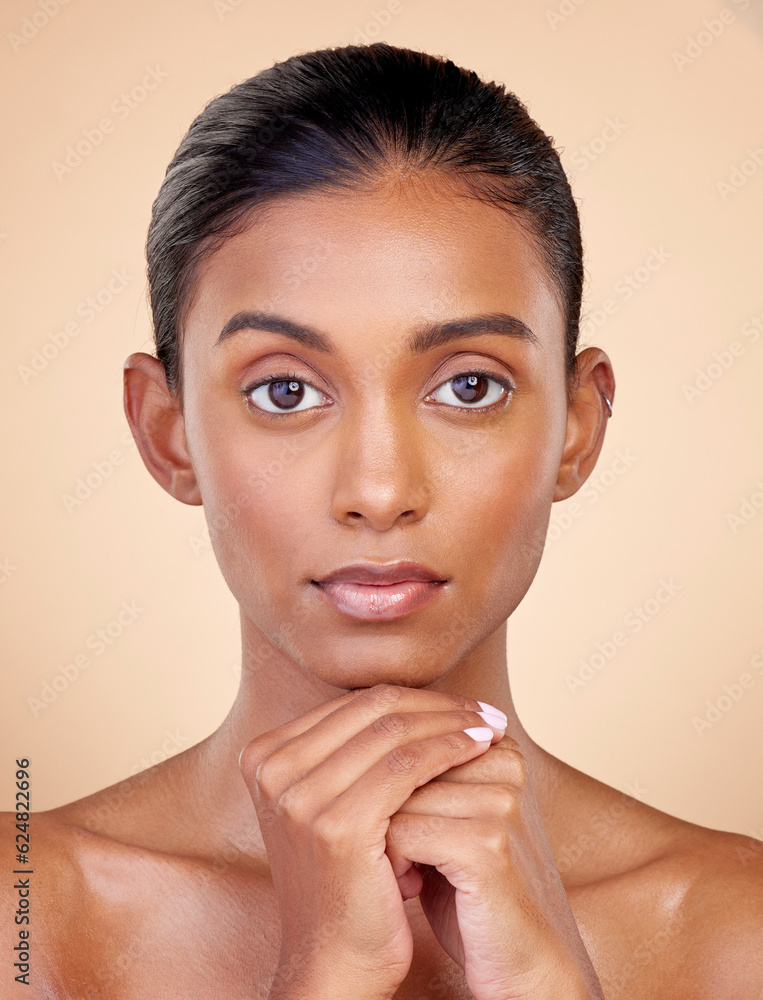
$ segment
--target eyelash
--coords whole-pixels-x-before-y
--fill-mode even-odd
[[[452,406],[448,408],[481,414],[494,411],[507,404],[512,395],[516,390],[515,386],[506,378],[499,376],[492,372],[477,368],[472,368],[458,373],[437,386],[434,391],[459,377],[473,375],[486,378],[499,384],[506,390],[506,395],[497,402],[484,407]],[[249,407],[255,409],[257,413],[277,420],[294,414],[288,410],[278,414],[258,408],[248,400],[248,396],[256,389],[266,384],[284,381],[297,381],[319,391],[316,387],[292,372],[273,373],[240,390],[243,397]]]

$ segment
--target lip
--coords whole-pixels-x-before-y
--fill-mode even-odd
[[[398,618],[410,613],[427,603],[442,591],[447,581],[430,568],[415,563],[400,561],[390,564],[381,564],[369,562],[352,564],[329,573],[321,579],[312,581],[326,600],[341,613],[357,619],[378,621]]]
[[[432,569],[421,564],[400,560],[390,563],[376,563],[369,561],[354,563],[338,569],[315,581],[319,584],[332,583],[345,583],[377,585],[402,583],[408,581],[433,582],[444,582],[445,578]]]

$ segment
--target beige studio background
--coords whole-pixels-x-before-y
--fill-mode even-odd
[[[278,59],[311,48],[381,39],[446,55],[515,91],[559,146],[581,207],[588,273],[584,343],[608,350],[618,379],[614,414],[596,471],[578,496],[554,506],[546,553],[533,586],[509,625],[509,660],[519,713],[536,741],[575,766],[670,813],[710,826],[763,837],[763,584],[763,290],[761,286],[763,182],[763,10],[760,3],[705,0],[526,0],[519,2],[408,0],[288,0],[280,4],[243,0],[132,0],[131,4],[88,0],[11,0],[2,8],[3,141],[0,258],[4,283],[1,381],[3,477],[0,564],[3,678],[0,769],[1,807],[11,807],[14,757],[31,758],[34,809],[50,808],[110,784],[202,739],[223,719],[236,693],[239,649],[237,607],[221,578],[204,531],[203,509],[177,504],[148,475],[132,443],[122,408],[122,362],[132,350],[151,350],[143,250],[150,209],[169,160],[188,125],[208,100]]]

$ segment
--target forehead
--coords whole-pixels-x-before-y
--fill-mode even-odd
[[[230,316],[242,309],[270,311],[319,328],[340,340],[344,333],[358,340],[361,329],[381,331],[386,338],[406,333],[419,321],[442,320],[472,313],[508,311],[523,321],[543,340],[553,336],[562,352],[563,310],[529,229],[504,210],[477,199],[460,185],[414,175],[393,180],[368,190],[331,189],[278,197],[255,209],[245,230],[228,238],[200,266],[185,326],[187,347],[211,345]]]

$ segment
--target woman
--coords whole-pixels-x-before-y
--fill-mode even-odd
[[[759,996],[763,981],[763,857],[744,838],[680,821],[575,770],[534,743],[516,715],[507,676],[506,624],[537,572],[553,502],[575,494],[596,465],[614,400],[614,375],[606,353],[577,343],[583,269],[578,213],[556,151],[516,97],[441,59],[384,45],[320,51],[286,60],[213,100],[192,125],[171,163],[154,207],[146,248],[157,354],[133,353],[125,363],[125,410],[151,476],[183,504],[203,504],[219,566],[241,607],[242,673],[239,695],[221,727],[203,742],[120,785],[32,818],[36,894],[27,997],[234,997],[313,1000],[404,998],[728,998]]]

